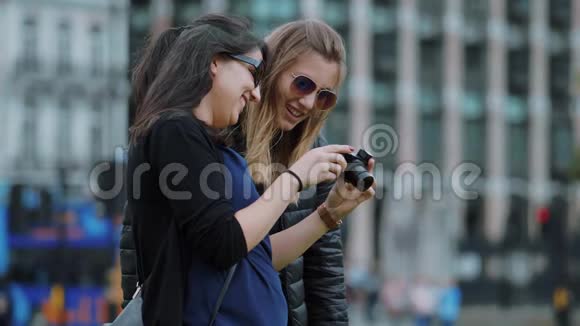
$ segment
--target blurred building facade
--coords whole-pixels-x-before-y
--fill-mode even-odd
[[[0,2],[0,28],[4,40],[0,57],[0,144],[0,178],[16,183],[37,184],[56,184],[65,183],[74,191],[86,190],[89,172],[94,162],[109,159],[114,155],[114,146],[126,146],[127,136],[127,113],[129,90],[127,79],[128,61],[128,34],[129,2],[125,0],[6,0]]]

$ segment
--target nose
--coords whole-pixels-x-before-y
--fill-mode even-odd
[[[260,102],[261,98],[260,90],[260,86],[256,86],[250,93],[250,101],[256,102]]]
[[[312,110],[314,107],[316,99],[317,93],[318,92],[313,92],[309,94],[301,98],[300,97],[299,103],[305,108],[309,110]]]

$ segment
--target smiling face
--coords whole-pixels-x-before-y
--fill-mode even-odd
[[[315,113],[315,102],[318,91],[322,89],[328,89],[336,91],[339,81],[339,71],[340,67],[338,63],[327,60],[319,54],[315,52],[308,52],[300,56],[293,64],[280,75],[277,85],[277,90],[279,97],[278,104],[278,108],[276,120],[280,129],[284,131],[290,131],[303,121]],[[313,92],[303,96],[292,91],[291,85],[295,77],[301,75],[306,76],[316,83],[317,87]]]
[[[213,61],[211,65],[211,70],[213,77],[212,91],[210,91],[212,99],[212,127],[219,128],[224,128],[238,123],[239,116],[248,102],[252,101],[256,102],[260,101],[260,94],[259,87],[255,87],[253,73],[255,67],[248,63],[226,56],[220,57]],[[243,54],[262,62],[262,54],[260,50],[256,50]]]

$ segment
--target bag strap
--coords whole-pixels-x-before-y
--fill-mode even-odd
[[[237,264],[234,264],[229,270],[224,284],[219,295],[213,312],[209,323],[209,326],[213,326],[223,300],[231,282],[234,273],[237,267]]]

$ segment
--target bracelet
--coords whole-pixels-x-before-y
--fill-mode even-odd
[[[331,230],[337,229],[341,226],[342,222],[341,218],[337,220],[331,217],[331,215],[325,203],[322,203],[317,209],[317,211],[320,217],[327,227]]]
[[[299,187],[298,192],[301,192],[303,189],[303,184],[299,176],[294,172],[288,169],[289,170],[286,170],[282,173],[288,173],[295,177],[299,184]]]

